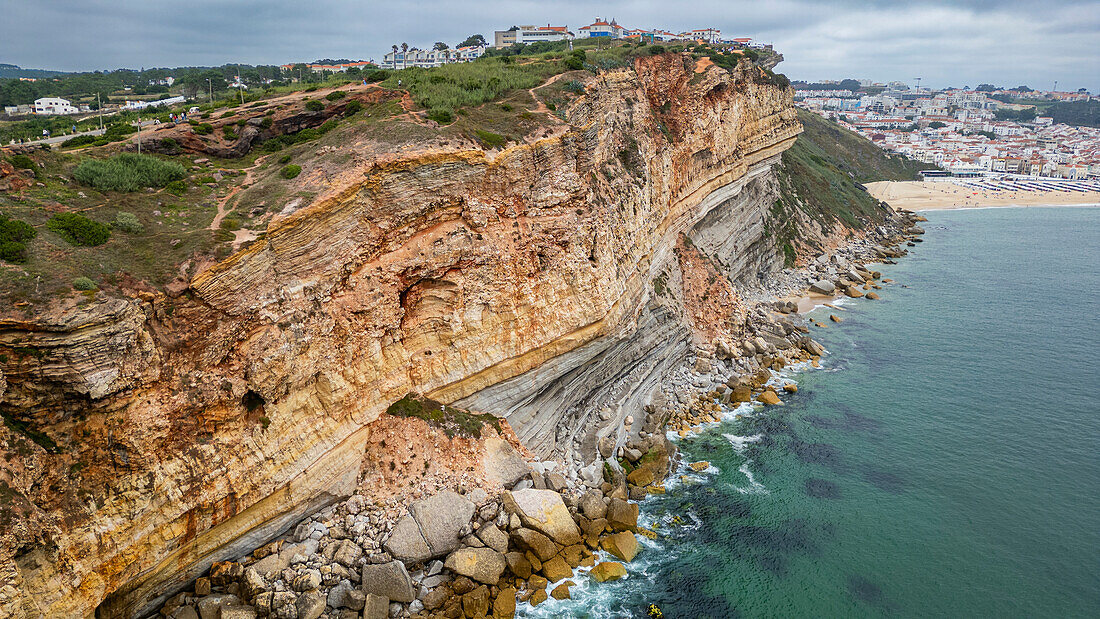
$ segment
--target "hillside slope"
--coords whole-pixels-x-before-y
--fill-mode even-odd
[[[927,169],[929,165],[886,152],[868,140],[814,113],[799,109],[798,116],[804,130],[792,147],[782,154],[782,165],[776,167],[782,194],[772,208],[773,233],[790,266],[797,262],[797,257],[820,250],[820,239],[838,230],[859,229],[881,222],[888,213],[888,207],[870,195],[863,187],[863,183],[881,180],[915,180],[919,169]]]

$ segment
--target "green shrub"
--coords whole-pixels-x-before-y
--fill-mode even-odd
[[[62,142],[61,147],[64,148],[72,148],[94,144],[96,142],[101,139],[99,136],[87,135],[80,135]]]
[[[208,123],[201,123],[194,126],[193,129],[194,133],[201,135],[208,135],[213,133],[213,126]]]
[[[125,212],[119,212],[111,225],[114,228],[130,234],[138,234],[144,231],[144,227],[138,219],[133,213]]]
[[[362,104],[357,100],[352,100],[345,105],[344,116],[349,117],[360,111],[362,108]]]
[[[504,136],[480,129],[475,131],[477,138],[486,146],[490,148],[498,148],[506,144],[507,140]]]
[[[139,155],[132,153],[124,153],[107,159],[84,159],[73,171],[74,178],[80,182],[98,189],[131,192],[146,187],[160,188],[165,186],[170,182],[183,179],[187,176],[183,166],[175,162],[165,161],[149,155]]]
[[[513,110],[512,106],[508,104],[501,104],[501,109],[506,112],[509,112]]]
[[[580,95],[586,94],[586,90],[583,84],[576,80],[571,80],[564,85],[563,88],[565,91]]]
[[[650,45],[646,50],[649,55],[659,55],[665,53],[665,47],[658,45]]]
[[[211,118],[209,117],[211,116],[210,112],[205,112],[201,114],[200,118],[205,119]]]
[[[337,120],[333,118],[328,120],[316,129],[320,135],[322,135],[336,128],[337,124],[338,124]]]
[[[230,110],[225,112],[219,116],[219,119],[223,119],[231,117],[235,115],[235,112],[234,112]]]
[[[330,101],[336,101],[343,98],[347,96],[347,92],[338,90],[330,93],[326,95],[326,99]]]
[[[431,110],[440,109],[452,111],[464,107],[470,107],[493,101],[499,101],[506,92],[536,87],[548,77],[560,71],[560,64],[555,61],[538,60],[526,63],[508,63],[511,57],[488,57],[474,62],[449,64],[428,70],[417,68],[412,68],[394,72],[386,79],[384,85],[390,88],[407,90],[421,108]]]
[[[179,145],[178,141],[172,138],[168,137],[161,140],[161,147],[166,150],[173,151],[179,151]]]
[[[208,176],[203,176],[196,179],[196,183],[200,184],[204,184],[217,183],[216,179],[212,176],[206,175]]]
[[[366,81],[370,83],[375,83],[383,81],[389,76],[389,72],[385,70],[373,70],[365,76]]]
[[[313,92],[319,89],[319,87],[315,85],[308,87],[303,91],[306,92]]]
[[[320,111],[324,109],[324,104],[317,100],[311,100],[306,102],[305,109],[309,111]]]
[[[223,129],[223,135],[226,140],[235,140],[238,138],[238,134],[230,127],[228,126]]]
[[[292,157],[290,154],[286,154],[282,156],[278,160],[280,164],[285,164],[289,163]]]
[[[454,116],[451,110],[439,108],[436,108],[429,111],[427,115],[427,118],[441,124],[449,124],[454,121]]]
[[[94,281],[87,277],[79,277],[73,280],[72,285],[73,288],[80,291],[85,291],[96,290],[98,287]]]
[[[17,154],[12,156],[9,160],[14,167],[18,169],[27,169],[33,171],[37,169],[37,166],[33,160],[28,156],[24,154]]]
[[[239,219],[234,218],[230,217],[226,217],[220,222],[219,226],[221,230],[231,231],[240,229],[241,223]]]
[[[582,50],[574,50],[571,54],[565,57],[562,61],[563,68],[567,70],[580,70],[584,68],[585,56],[585,52]]]
[[[137,132],[137,128],[127,123],[115,123],[106,128],[104,133],[104,137],[111,139],[121,138]]]
[[[293,164],[285,166],[281,171],[282,178],[288,179],[292,179],[298,176],[301,172],[301,167],[298,165]]]
[[[168,192],[177,196],[182,196],[187,190],[187,183],[182,180],[176,180],[168,183],[165,187]]]
[[[273,126],[273,120],[270,116],[265,116],[261,121],[259,126],[263,129],[267,129]]]
[[[94,221],[75,213],[61,213],[53,216],[46,224],[47,228],[58,234],[69,243],[78,246],[97,246],[106,243],[110,236],[110,228],[104,224]]]
[[[21,220],[10,219],[6,214],[0,213],[0,259],[10,262],[24,262],[26,258],[26,242],[34,238],[38,233],[32,226]]]
[[[244,127],[247,124],[248,120],[243,118],[236,121],[236,125],[240,127]]]

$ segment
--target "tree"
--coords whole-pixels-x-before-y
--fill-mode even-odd
[[[1029,92],[1033,89],[1025,85],[1021,85],[1011,89],[1012,91],[1021,92]]]
[[[992,92],[998,89],[994,85],[986,83],[981,83],[983,84],[979,84],[976,90],[979,92]]]
[[[946,124],[942,122],[938,121],[934,121],[929,124],[929,128],[932,129],[938,129],[946,127]]]
[[[403,57],[403,68],[407,68],[407,55],[409,47],[407,43],[403,42],[401,46]]]
[[[861,86],[859,81],[854,79],[843,79],[838,85],[840,90],[849,90],[854,92],[859,90]]]
[[[485,38],[480,34],[475,34],[468,37],[456,46],[458,48],[474,46],[486,46],[487,44]]]
[[[449,49],[449,47],[446,43],[442,42],[436,42],[433,46],[433,50],[442,51]]]

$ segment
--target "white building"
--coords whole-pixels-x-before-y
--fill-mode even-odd
[[[182,96],[176,96],[154,101],[126,101],[123,107],[124,109],[135,110],[145,109],[151,107],[168,106],[186,102],[186,98]]]
[[[385,54],[381,67],[385,69],[396,70],[414,67],[429,68],[457,62],[469,62],[475,60],[484,54],[486,48],[482,46],[468,46],[455,49],[439,50],[426,50],[412,49],[405,51],[390,52]]]
[[[690,40],[703,41],[710,44],[715,44],[721,41],[721,30],[714,28],[706,28],[702,29],[697,29],[685,32],[681,34],[681,39]]]
[[[597,18],[594,22],[588,26],[584,26],[578,29],[578,38],[601,38],[620,39],[624,37],[626,29],[621,26],[613,19],[609,22],[601,18]]]
[[[33,110],[35,114],[44,115],[55,115],[74,114],[79,113],[79,109],[72,105],[70,101],[61,98],[53,97],[45,97],[35,100]]]
[[[527,44],[542,41],[553,41],[572,40],[574,37],[573,33],[569,31],[567,26],[553,26],[549,24],[545,26],[520,26],[518,31],[516,31],[515,42]]]

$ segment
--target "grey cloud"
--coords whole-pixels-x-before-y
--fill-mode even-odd
[[[276,64],[327,57],[380,58],[394,42],[426,47],[439,40],[454,44],[475,32],[486,34],[518,23],[565,23],[576,29],[598,15],[617,18],[623,25],[677,29],[714,25],[730,35],[751,37],[774,44],[787,58],[779,69],[796,79],[863,77],[879,80],[910,80],[919,74],[930,85],[973,85],[980,81],[1014,85],[1020,83],[1049,87],[1056,78],[1061,87],[1100,90],[1100,1],[946,0],[905,1],[889,0],[778,0],[774,2],[634,0],[536,2],[532,0],[392,0],[384,2],[340,0],[190,0],[182,3],[159,0],[5,0],[0,23],[0,61],[27,67],[79,70],[191,65],[217,65],[229,62]]]

